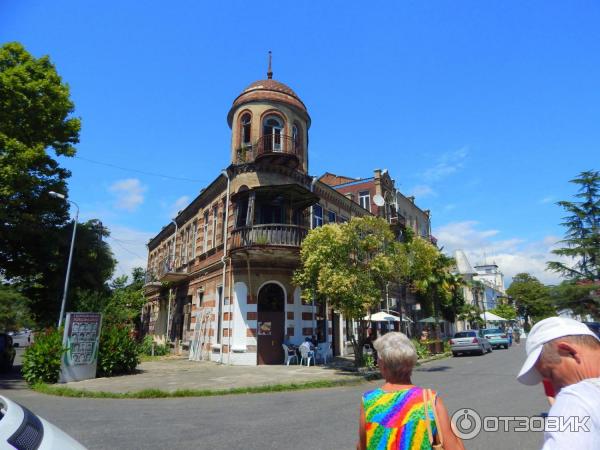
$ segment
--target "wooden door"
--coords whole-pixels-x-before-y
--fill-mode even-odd
[[[285,300],[285,296],[282,288],[278,284],[270,283],[261,288],[258,296],[257,353],[257,364],[282,364],[284,359],[282,345],[284,336],[285,318],[284,314]]]

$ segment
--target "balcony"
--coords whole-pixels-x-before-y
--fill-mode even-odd
[[[281,134],[272,134],[268,135],[264,135],[257,140],[255,144],[242,147],[237,152],[237,163],[246,163],[254,161],[263,161],[274,164],[278,164],[287,166],[291,168],[297,168],[300,162],[301,147],[293,137]]]
[[[159,262],[157,271],[152,273],[152,274],[158,282],[176,282],[184,280],[188,277],[187,268],[176,268],[176,260],[172,256],[168,256]]]
[[[291,247],[300,247],[302,241],[307,234],[307,230],[304,226],[280,224],[260,224],[236,229],[232,232],[231,239],[231,250],[252,247],[266,247],[270,246]]]

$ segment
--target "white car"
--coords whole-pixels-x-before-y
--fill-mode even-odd
[[[453,356],[456,356],[460,353],[477,353],[481,355],[487,352],[492,352],[492,346],[481,330],[465,330],[467,331],[457,332],[449,341],[449,342]]]
[[[0,396],[0,449],[35,450],[85,450],[85,447],[61,430],[44,419],[36,415],[26,408],[14,402],[3,396]]]
[[[14,347],[26,347],[30,345],[33,339],[32,338],[33,336],[31,330],[22,330],[17,332],[10,332],[9,334],[12,338]]]

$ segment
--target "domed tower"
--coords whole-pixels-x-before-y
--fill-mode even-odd
[[[311,121],[305,105],[296,93],[288,86],[272,78],[271,55],[269,51],[269,66],[266,79],[253,82],[235,99],[227,116],[228,124],[232,131],[231,150],[231,164],[240,164],[263,161],[273,164],[282,164],[306,174],[308,170],[308,131]]]

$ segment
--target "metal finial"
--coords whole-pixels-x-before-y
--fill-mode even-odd
[[[268,52],[269,56],[268,69],[267,75],[268,79],[272,79],[273,75],[272,68],[272,52],[270,51]]]

